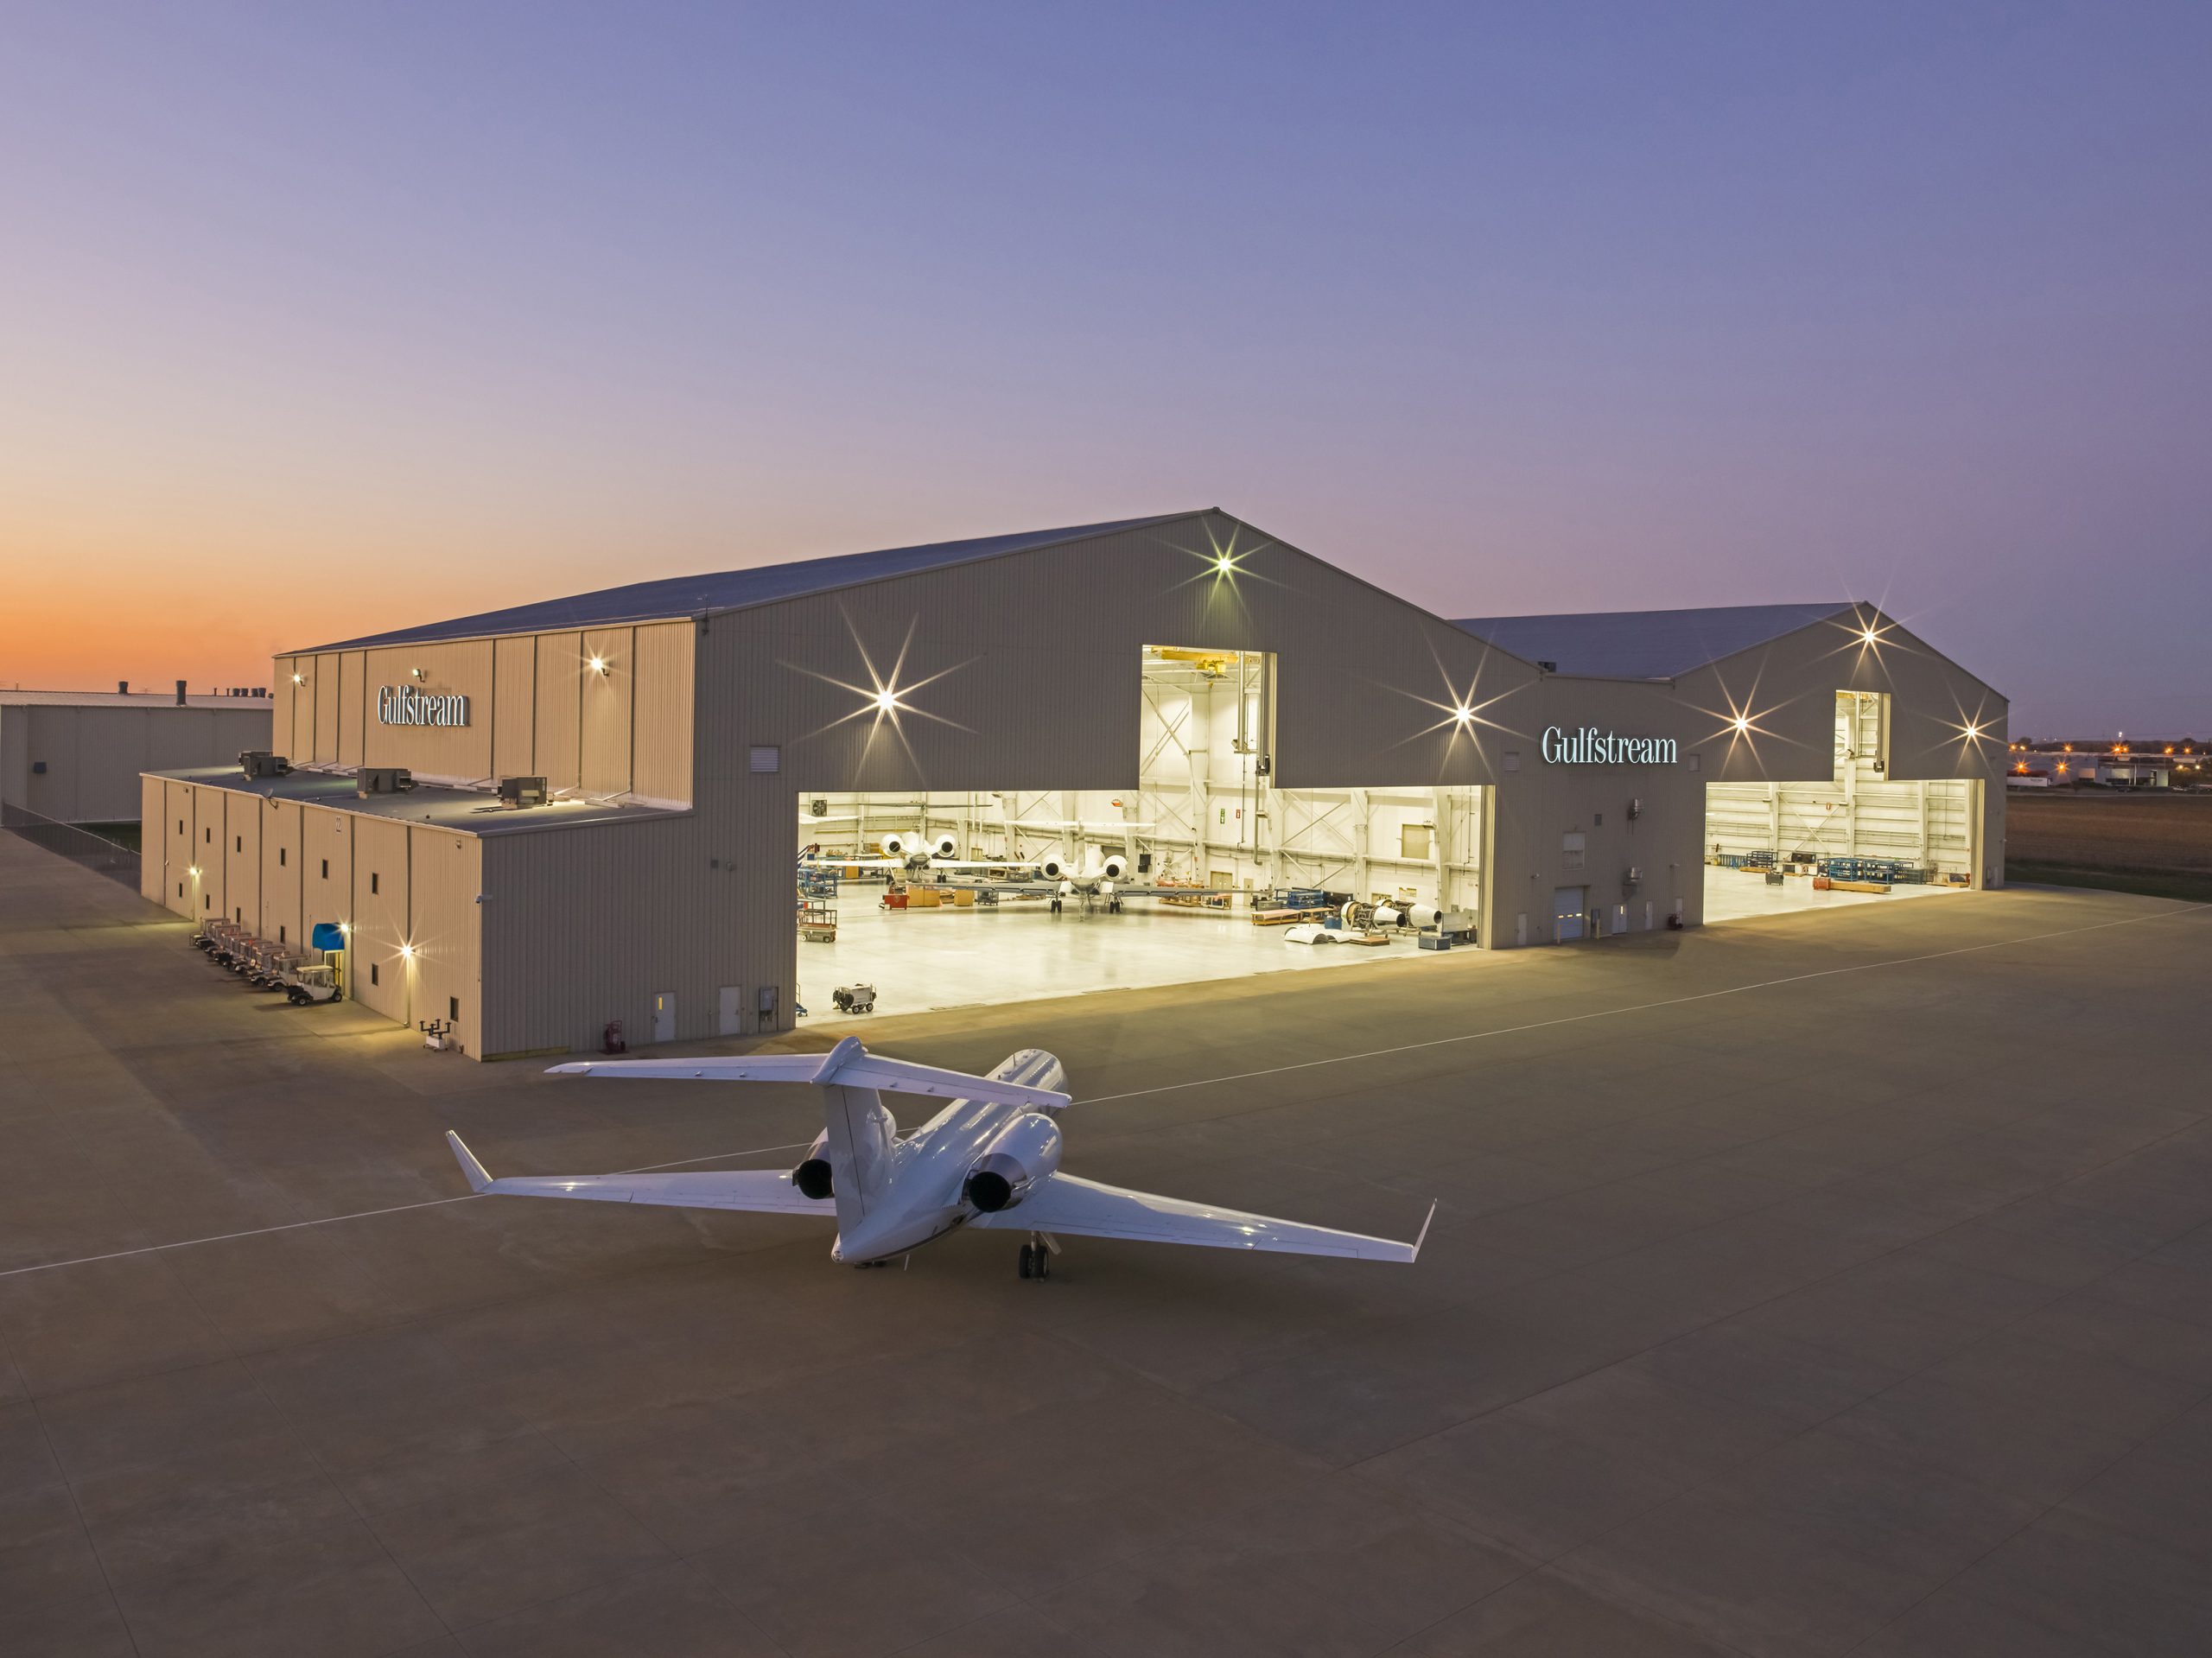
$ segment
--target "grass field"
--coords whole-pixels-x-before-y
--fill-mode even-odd
[[[2081,793],[2048,796],[2015,794],[2006,803],[2006,863],[2008,880],[2083,886],[2212,902],[2212,795]]]

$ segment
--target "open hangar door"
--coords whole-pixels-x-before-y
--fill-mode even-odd
[[[1091,989],[1190,983],[1275,971],[1344,969],[1472,942],[1484,792],[1478,788],[1283,790],[1273,784],[1274,659],[1266,652],[1157,645],[1144,647],[1136,786],[1127,790],[814,794],[798,802],[799,1000],[812,1018],[841,1022],[855,1000],[884,1014],[1071,995]]]
[[[1970,886],[1976,863],[1975,829],[1980,819],[1980,779],[1890,780],[1888,771],[1891,701],[1889,693],[1838,691],[1835,697],[1834,772],[1825,781],[1710,784],[1706,790],[1706,923],[1942,893]]]

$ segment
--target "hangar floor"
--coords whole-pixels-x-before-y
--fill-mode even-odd
[[[887,912],[878,907],[879,888],[850,886],[840,895],[837,940],[798,946],[799,1000],[813,1018],[844,1022],[830,1004],[833,988],[859,981],[876,986],[880,1015],[1077,994],[1095,989],[1157,987],[1280,972],[1352,969],[1392,959],[1440,960],[1404,937],[1381,947],[1288,943],[1284,927],[1255,927],[1244,917],[1191,914],[1132,899],[1120,914],[1082,913],[1072,905],[1056,917],[1040,902],[990,907]]]
[[[1440,1194],[1436,1227],[1412,1268],[1076,1241],[1049,1285],[1018,1281],[1009,1238],[955,1236],[895,1272],[839,1271],[810,1221],[468,1197],[440,1138],[455,1127],[497,1172],[789,1164],[820,1121],[805,1091],[595,1083],[442,1055],[353,1008],[292,1010],[251,993],[185,946],[186,928],[114,883],[0,834],[0,1653],[912,1655],[2037,1655],[2212,1651],[2212,1105],[2189,1042],[2212,969],[2212,908],[2100,893],[2012,888],[1970,905],[1875,904],[1584,950],[1540,950],[1235,981],[1204,1001],[1161,988],[878,1021],[869,1037],[892,1052],[973,1069],[1039,1042],[1070,1066],[1069,1167],[1096,1178],[1406,1236]],[[2051,1058],[2058,1031],[2126,1032],[2127,1088]]]
[[[1780,887],[1768,884],[1763,873],[1728,869],[1707,865],[1705,876],[1705,922],[1711,924],[1753,918],[1884,905],[1908,899],[1955,894],[1962,889],[1936,886],[1898,884],[1888,894],[1813,889],[1809,877],[1787,878]]]

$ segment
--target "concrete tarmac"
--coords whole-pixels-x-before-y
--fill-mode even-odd
[[[812,1222],[468,1197],[440,1136],[456,1127],[495,1172],[594,1172],[689,1159],[784,1166],[816,1127],[805,1090],[599,1083],[435,1054],[358,1008],[296,1010],[251,992],[188,948],[185,926],[102,879],[0,835],[0,1653],[30,1655],[2063,1655],[2212,1650],[2212,1106],[2196,1048],[2212,971],[2212,909],[2096,893],[2025,890],[1749,920],[1712,931],[869,1021],[872,1046],[973,1069],[1033,1042],[1062,1054],[1073,1083],[1067,1167],[1096,1178],[1402,1236],[1444,1201],[1421,1261],[1405,1268],[1073,1240],[1048,1285],[1017,1280],[1013,1237],[957,1236],[889,1272],[836,1268]],[[827,1045],[827,1016],[785,1045]]]

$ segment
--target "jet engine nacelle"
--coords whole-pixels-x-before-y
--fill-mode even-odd
[[[1051,1116],[1033,1111],[1015,1117],[992,1140],[965,1179],[963,1196],[977,1212],[992,1213],[1017,1206],[1030,1190],[1057,1170],[1062,1153],[1062,1134]]]
[[[953,859],[958,851],[957,840],[950,833],[940,835],[931,841],[929,849],[932,856],[940,859]]]
[[[882,852],[886,856],[895,859],[903,857],[912,849],[912,844],[911,838],[899,832],[892,832],[882,836],[880,842]]]
[[[1070,867],[1065,859],[1057,853],[1049,853],[1039,858],[1036,867],[1040,875],[1046,880],[1059,880],[1070,873]]]
[[[1126,854],[1116,854],[1106,856],[1101,867],[1101,873],[1104,879],[1109,881],[1120,880],[1127,873],[1129,867],[1129,861]]]
[[[804,1160],[792,1172],[792,1185],[804,1196],[814,1200],[824,1200],[834,1197],[834,1176],[832,1167],[827,1159],[816,1157]]]

